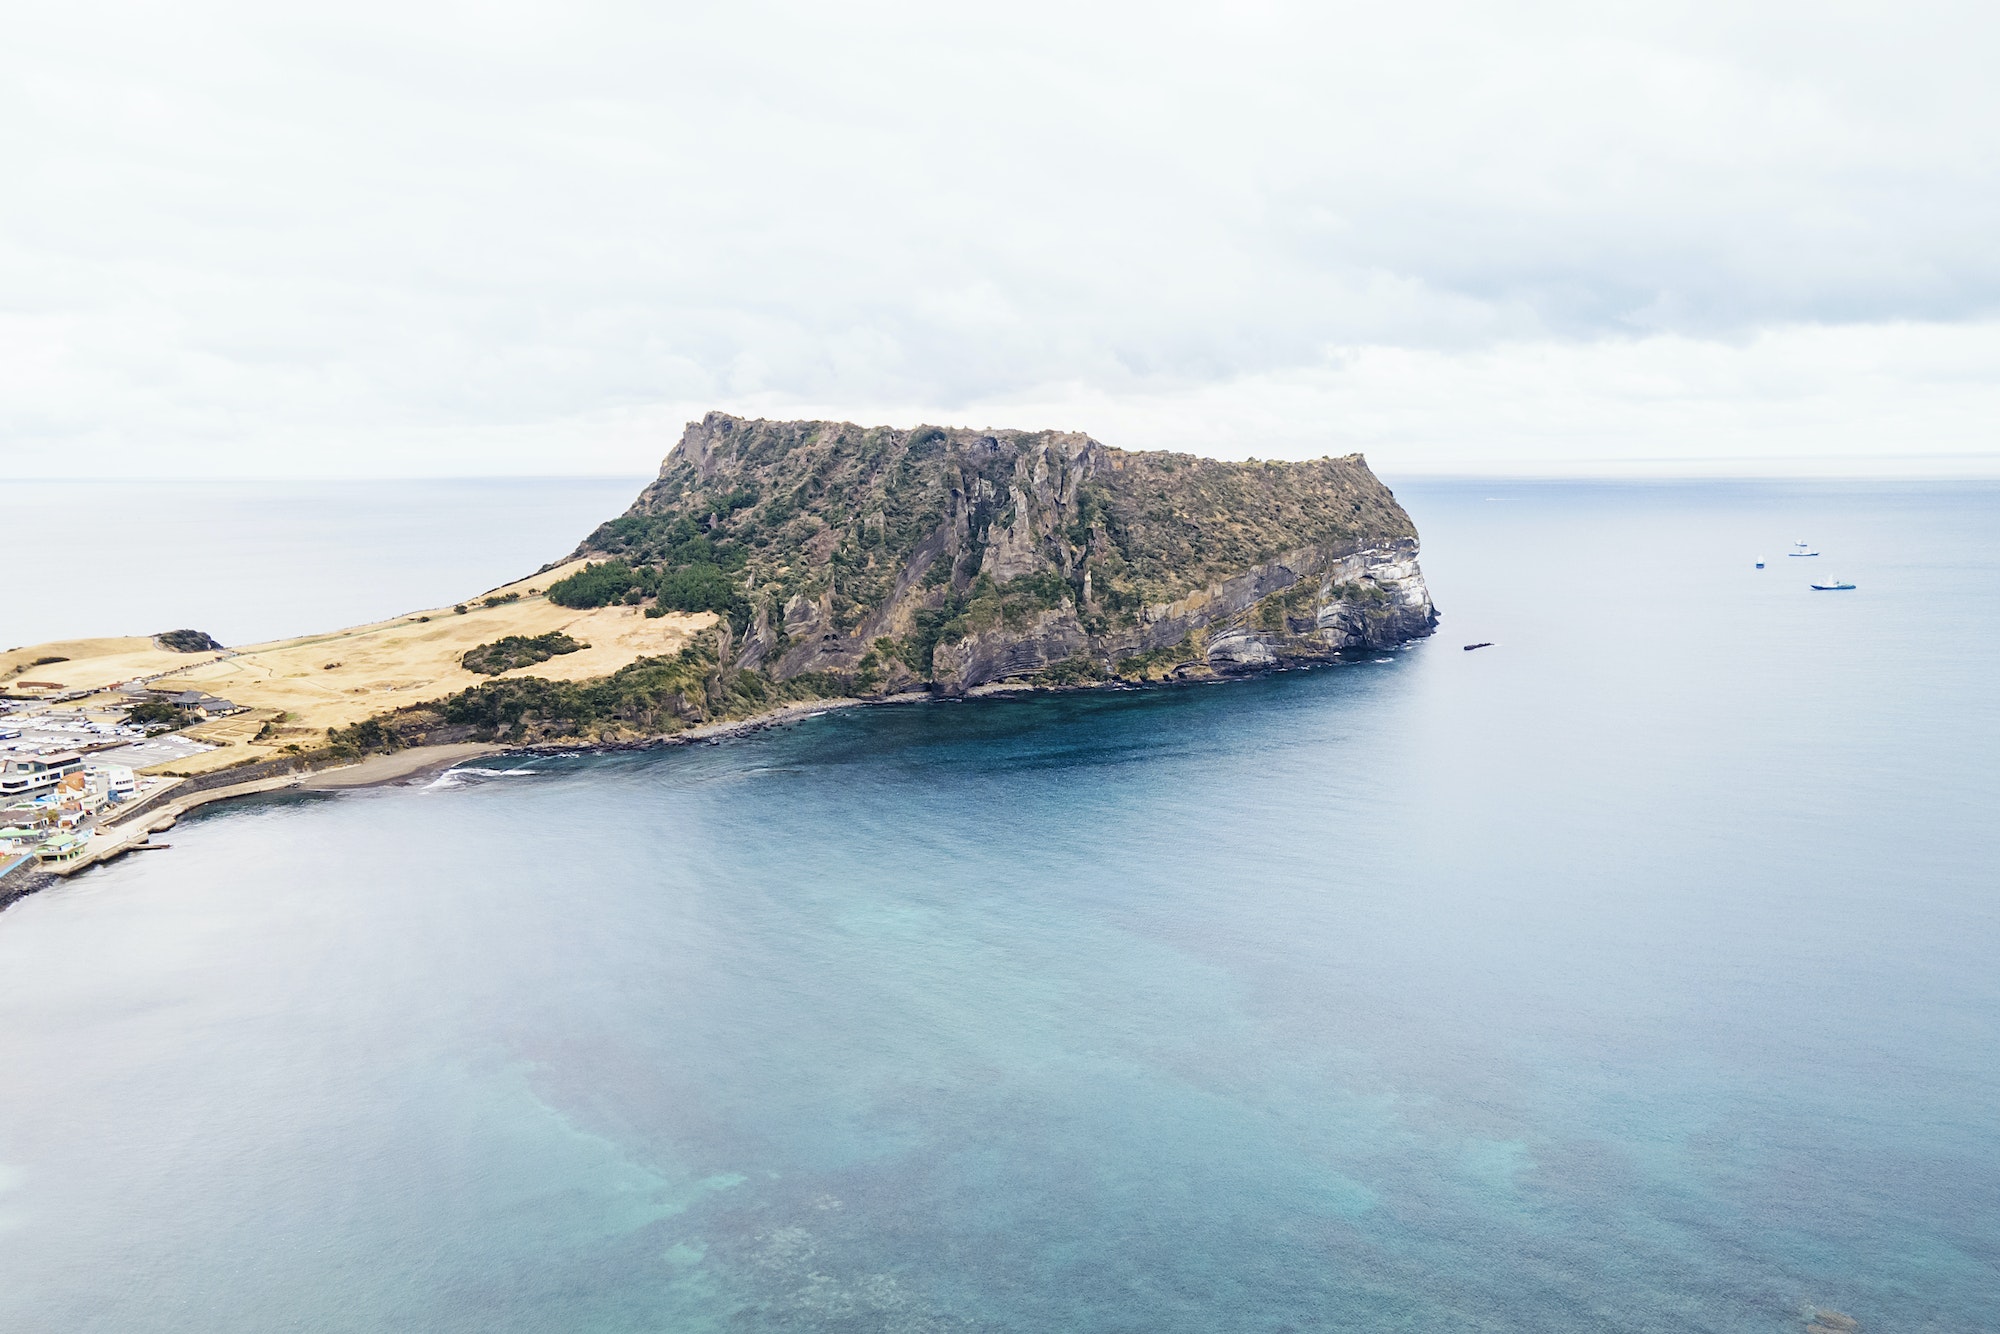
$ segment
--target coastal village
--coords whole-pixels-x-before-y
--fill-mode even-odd
[[[212,744],[177,735],[150,736],[145,726],[129,721],[132,705],[166,699],[201,722],[242,712],[241,706],[195,692],[162,687],[157,693],[142,683],[129,683],[122,689],[132,703],[121,709],[115,703],[0,699],[0,879],[32,861],[55,870],[84,860],[94,840],[107,838],[120,816],[129,815],[181,780],[148,770],[216,749]],[[22,682],[31,693],[45,684]]]
[[[575,610],[550,603],[543,590],[581,564],[573,561],[459,603],[334,632],[231,649],[196,631],[56,642],[0,652],[0,902],[17,876],[40,870],[64,876],[111,856],[162,845],[147,842],[199,788],[209,791],[323,743],[329,731],[398,707],[437,699],[506,674],[578,681],[608,674],[641,657],[675,653],[715,619],[709,614],[646,617],[636,605]],[[479,673],[464,666],[467,654],[498,639],[565,632],[583,646],[575,652],[504,673]]]

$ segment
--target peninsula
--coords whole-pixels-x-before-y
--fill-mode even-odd
[[[0,819],[24,848],[47,826],[51,796],[79,765],[48,781],[49,746],[75,739],[73,759],[104,755],[101,807],[114,808],[163,779],[216,795],[305,770],[420,746],[598,744],[669,738],[812,703],[1217,678],[1344,659],[1429,635],[1437,619],[1418,564],[1418,537],[1410,518],[1358,455],[1299,462],[1223,462],[1179,453],[1119,451],[1080,433],[761,421],[713,413],[691,425],[631,507],[537,574],[457,603],[346,630],[230,649],[195,631],[28,646],[0,654],[0,742],[21,792]],[[97,829],[89,819],[70,821],[69,859],[81,862]]]

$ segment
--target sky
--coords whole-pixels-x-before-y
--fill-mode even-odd
[[[1269,459],[1362,451],[1383,472],[1995,475],[2000,463],[2000,81],[1991,77],[2000,13],[1992,4],[1619,3],[811,4],[426,3],[301,5],[10,3],[0,9],[0,469],[38,477],[643,475],[701,413],[1083,430],[1112,445]]]

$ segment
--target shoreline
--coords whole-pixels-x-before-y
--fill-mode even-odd
[[[366,757],[353,763],[313,771],[288,773],[176,795],[172,787],[161,792],[159,801],[136,808],[125,820],[96,834],[85,857],[60,867],[22,866],[0,883],[0,912],[21,899],[63,883],[81,872],[148,847],[151,835],[172,829],[182,817],[206,805],[277,791],[341,791],[386,786],[433,775],[467,760],[514,749],[497,743],[466,742],[419,748]]]
[[[150,835],[171,829],[180,818],[204,806],[276,791],[339,792],[410,783],[414,779],[433,777],[471,759],[492,756],[630,752],[700,744],[716,744],[841,709],[934,703],[945,697],[924,689],[872,698],[847,696],[789,703],[752,717],[704,724],[670,734],[610,741],[464,742],[412,747],[322,769],[287,773],[175,795],[172,788],[162,791],[158,805],[143,804],[110,830],[105,842],[77,861],[58,867],[22,866],[0,882],[0,913],[19,900],[60,884],[86,870],[148,847]],[[957,699],[993,699],[1104,691],[1140,691],[1189,682],[1169,679],[1136,683],[1118,681],[1056,685],[993,682],[971,689]],[[1232,674],[1202,683],[1213,684],[1271,675],[1269,671]]]
[[[930,692],[911,692],[875,700],[850,697],[791,703],[749,718],[705,724],[676,733],[617,741],[507,744],[496,742],[459,742],[412,747],[322,769],[282,774],[175,795],[177,783],[123,815],[125,819],[98,832],[84,857],[58,867],[19,866],[0,881],[0,912],[22,899],[57,886],[87,870],[148,847],[151,835],[171,830],[182,817],[204,806],[279,791],[340,792],[411,783],[418,778],[432,778],[470,759],[509,755],[532,756],[560,753],[610,753],[709,743],[715,744],[834,710],[890,703],[906,704],[931,700]]]

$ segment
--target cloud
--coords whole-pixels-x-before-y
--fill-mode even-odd
[[[1461,458],[1811,456],[1817,423],[1868,385],[1868,423],[1917,403],[1944,453],[1987,452],[1984,376],[1957,374],[2000,317],[1997,90],[1979,64],[2000,20],[1976,6],[1493,6],[1405,6],[353,5],[312,13],[268,5],[49,6],[18,12],[0,56],[0,128],[12,182],[0,206],[0,458],[33,472],[146,471],[159,458],[218,474],[626,470],[685,414],[716,406],[960,420],[979,410],[1098,410],[1073,424],[1137,445],[1173,442],[1196,403],[1211,452],[1261,452],[1257,442],[1374,439],[1418,467]],[[1842,374],[1797,357],[1838,347]],[[1631,384],[1679,386],[1654,400]]]

